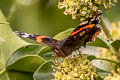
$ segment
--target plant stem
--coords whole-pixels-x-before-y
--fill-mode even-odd
[[[6,68],[2,69],[0,72],[0,76],[4,73],[6,72]]]
[[[112,40],[112,36],[110,34],[109,30],[105,24],[106,23],[102,20],[104,19],[101,19],[101,23],[100,23],[106,36],[108,39]]]
[[[99,57],[101,58],[96,58],[97,60],[101,60],[108,61],[112,63],[118,64],[120,64],[116,61],[111,60],[104,58]]]
[[[112,36],[111,36],[109,31],[107,27],[108,26],[104,24],[106,23],[102,20],[104,19],[101,19],[101,25],[105,34],[108,39],[112,40]],[[120,56],[118,52],[119,51],[115,51],[117,50],[112,46],[110,42],[108,42],[108,46],[110,50],[117,58],[120,63]]]

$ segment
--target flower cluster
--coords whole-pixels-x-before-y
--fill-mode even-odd
[[[103,57],[110,60],[117,61],[118,61],[117,58],[118,57],[109,50],[111,49],[99,48],[98,49],[99,53],[99,57]],[[120,21],[116,22],[112,22],[112,27],[110,29],[110,33],[112,37],[113,40],[119,39],[120,37],[120,30],[119,32],[120,28]],[[104,33],[102,33],[102,37],[107,40],[107,39]],[[118,52],[120,52],[120,47],[119,50]],[[112,41],[111,40],[111,42],[112,42]]]
[[[106,76],[104,80],[120,80],[120,75],[119,74],[114,72],[113,70],[111,75],[110,73],[107,77]]]
[[[72,15],[72,19],[80,18],[80,20],[84,20],[83,19],[88,17],[89,16],[94,12],[98,10],[99,6],[104,6],[105,10],[106,9],[110,8],[113,4],[114,3],[118,1],[116,0],[65,0],[62,2],[58,2],[58,7],[59,9],[63,9],[64,8],[65,9],[64,14],[67,15],[67,14]]]
[[[53,74],[55,79],[53,80],[95,80],[98,76],[97,72],[96,74],[96,69],[92,64],[85,56],[80,56],[82,57],[78,56],[73,56],[75,57],[68,57],[62,60],[64,61],[60,62],[55,62],[53,67],[54,69],[53,68],[54,73]]]
[[[116,56],[114,55],[113,54],[109,49],[102,48],[98,48],[99,53],[99,57],[101,57],[114,61],[118,62],[116,61],[118,61]]]
[[[120,28],[120,21],[116,22],[118,23],[112,22],[112,27],[110,31],[111,34],[114,40],[117,39],[119,39],[120,37],[120,30],[119,32]]]

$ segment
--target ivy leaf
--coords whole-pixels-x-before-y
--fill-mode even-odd
[[[10,69],[15,70],[27,72],[34,72],[41,64],[45,62],[45,60],[41,57],[37,55],[38,50],[42,47],[41,46],[35,45],[28,45],[30,46],[23,47],[19,49],[16,51],[15,52],[9,59],[6,64],[8,70],[12,70]]]
[[[51,50],[49,46],[45,46],[41,48],[38,53],[40,54],[37,54],[46,60],[49,60],[53,58],[54,57],[52,55],[56,54]]]
[[[106,48],[108,49],[110,47],[108,47],[106,42],[100,38],[97,37],[94,42],[87,43],[89,44],[87,45],[99,47]]]
[[[33,73],[27,72],[18,71],[14,70],[9,70],[8,72],[9,80],[33,80],[33,76],[32,78]]]
[[[91,62],[92,60],[92,64],[97,68],[100,70],[107,72],[113,70],[114,70],[115,65],[113,64],[119,64],[117,62],[107,59],[103,58],[99,58],[93,55],[87,55],[87,57]],[[111,66],[111,67],[110,68],[110,66]]]
[[[109,72],[96,67],[96,70],[99,75],[100,76],[98,80],[101,79],[99,80],[103,80],[103,78],[104,78],[109,74],[111,73]]]
[[[9,80],[9,77],[7,76],[7,72],[3,75],[4,72],[2,71],[6,70],[6,64],[5,66],[7,59],[8,61],[8,59],[12,54],[12,53],[21,47],[28,45],[29,45],[31,44],[24,41],[15,35],[10,28],[10,27],[4,16],[1,11],[0,9],[0,76],[2,75],[5,76],[0,78],[0,79],[5,80]]]
[[[28,55],[26,56],[25,56],[21,58],[6,68],[9,70],[15,70],[27,72],[34,72],[41,64],[45,62],[46,61],[39,56],[35,55]]]
[[[53,37],[56,39],[63,39],[67,38],[74,29],[75,28],[71,28],[66,30],[62,32],[61,32],[55,36]]]
[[[99,76],[98,77],[96,80],[103,80],[103,78]]]
[[[96,56],[92,55],[89,55],[87,56],[88,60],[92,61],[92,60],[96,59]]]
[[[39,45],[27,45],[29,46],[25,46],[20,48],[14,52],[8,60],[6,64],[6,66],[9,66],[16,62],[18,60],[26,56],[31,55],[37,55],[38,50],[42,47]]]
[[[118,51],[119,51],[120,45],[120,40],[116,40],[111,43],[111,44],[114,48],[115,49]]]
[[[52,71],[53,72],[51,65],[53,64],[52,61],[47,61],[49,62],[46,62],[39,67],[38,70],[37,69],[33,76],[34,80],[46,80],[53,79]]]

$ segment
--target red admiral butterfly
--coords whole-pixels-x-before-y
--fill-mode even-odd
[[[102,11],[98,10],[89,17],[86,19],[75,28],[68,38],[67,38],[63,40],[59,40],[53,39],[49,37],[41,35],[33,34],[24,33],[16,31],[14,32],[17,34],[21,36],[22,37],[28,38],[34,40],[39,43],[42,43],[51,47],[52,51],[54,51],[56,53],[57,57],[65,57],[71,54],[73,52],[71,51],[77,50],[82,46],[86,46],[86,43],[94,40],[99,33],[100,33],[101,29],[101,28],[96,25],[100,23],[100,16],[102,13]]]

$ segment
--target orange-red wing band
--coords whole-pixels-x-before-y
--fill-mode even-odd
[[[36,39],[37,42],[42,43],[44,41],[41,39],[45,38],[49,38],[46,36],[37,36]]]
[[[96,25],[94,24],[88,24],[90,25],[86,25],[86,26],[79,29],[71,34],[70,36],[73,36],[81,31],[85,29],[94,27]]]
[[[94,40],[96,37],[101,31],[100,27],[97,32],[92,36],[91,40]]]

